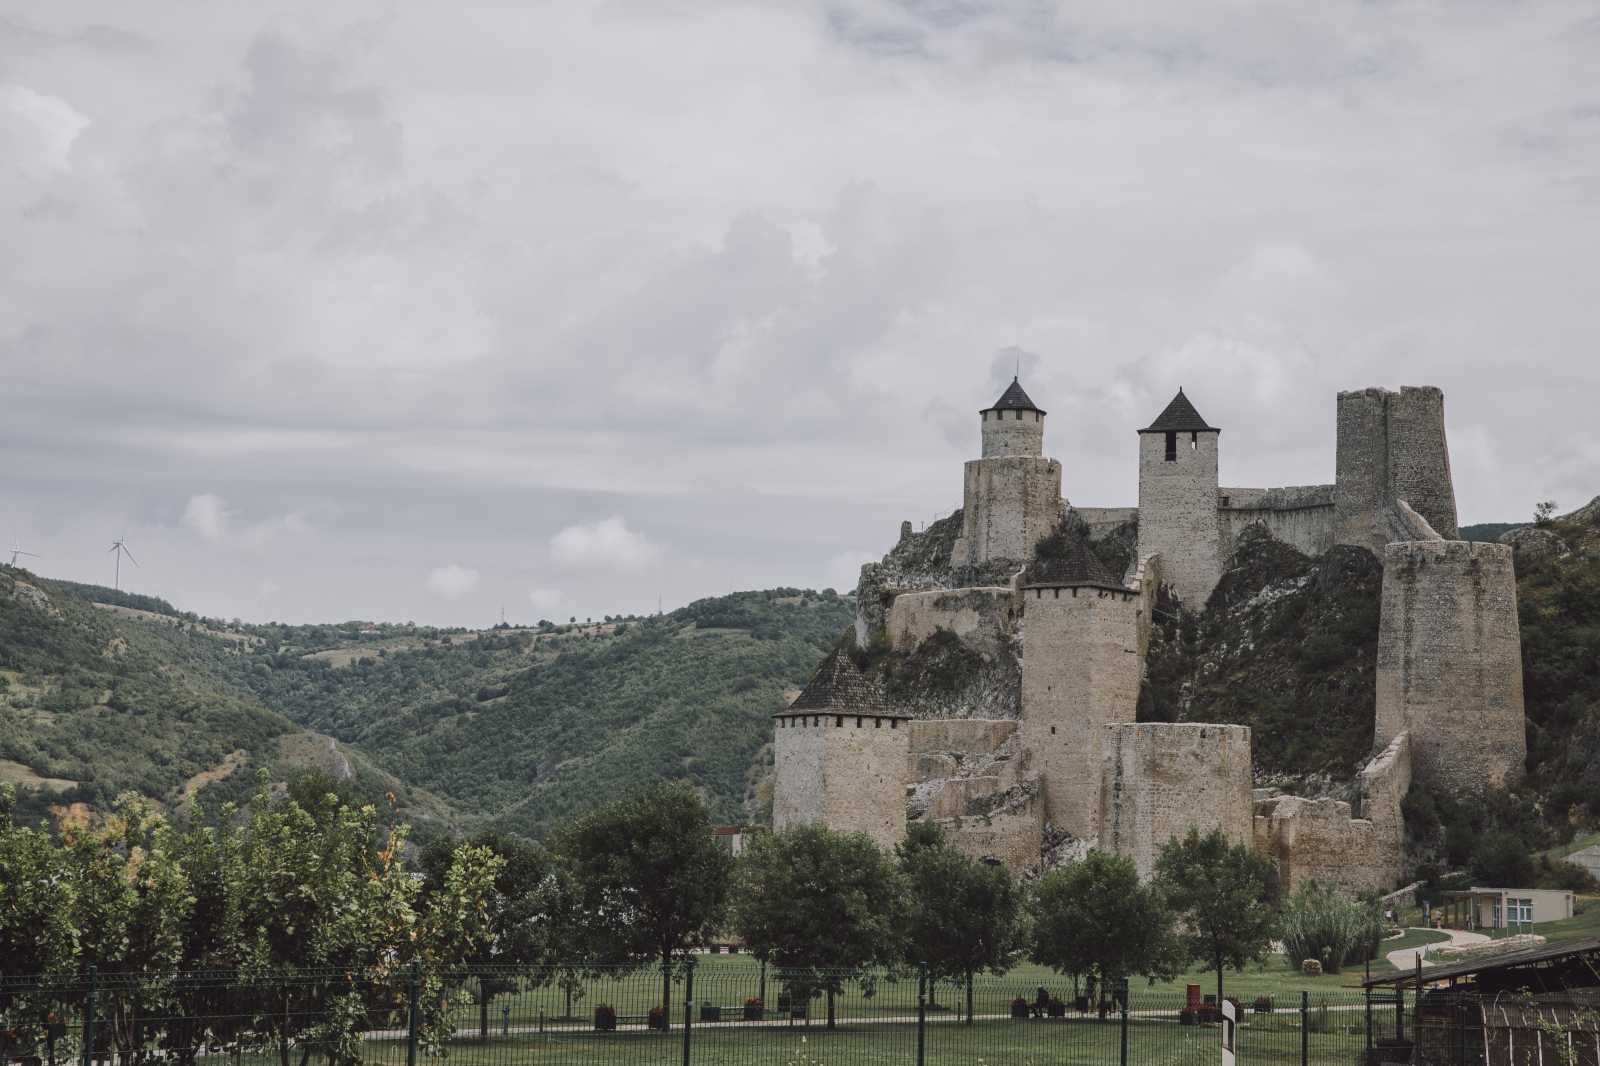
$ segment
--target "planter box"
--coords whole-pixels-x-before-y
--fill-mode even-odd
[[[1064,1001],[1058,1000],[1052,1000],[1047,1007],[1048,1016],[1052,1018],[1065,1018],[1067,1007]]]
[[[594,1017],[594,1028],[598,1031],[616,1031],[616,1016],[614,1012],[596,1010]]]
[[[761,1021],[764,1017],[764,1006],[746,1005],[743,1009],[743,1018],[747,1021]]]
[[[1010,1014],[1013,1019],[1026,1020],[1029,1016],[1029,1006],[1024,1002],[1012,1002],[1010,1009]]]
[[[700,1011],[699,1020],[703,1022],[720,1022],[722,1019],[722,1009],[719,1005],[703,1004]]]

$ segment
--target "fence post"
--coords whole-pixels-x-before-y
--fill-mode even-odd
[[[1128,981],[1124,978],[1119,983],[1117,990],[1120,1009],[1120,1036],[1119,1059],[1120,1066],[1127,1066],[1128,1060],[1128,1040],[1129,1022]]]
[[[93,1059],[92,1050],[95,1036],[96,990],[96,967],[91,964],[87,969],[87,985],[83,1023],[83,1045],[81,1053],[82,1066],[91,1066]]]
[[[1308,1066],[1309,1062],[1309,992],[1303,989],[1301,993],[1300,1018],[1300,1058],[1301,1066]]]
[[[417,963],[413,962],[408,975],[408,986],[407,1007],[408,1013],[407,1066],[416,1066],[418,1035],[418,1003],[420,988]]]
[[[928,985],[928,968],[925,962],[918,965],[916,1062],[916,1066],[925,1066],[926,1009]]]
[[[685,973],[685,991],[682,1051],[682,1066],[690,1066],[691,1056],[691,1038],[693,1007],[693,984],[695,961],[690,955],[686,960]]]

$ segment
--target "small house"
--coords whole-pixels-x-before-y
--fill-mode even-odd
[[[1445,927],[1464,929],[1508,929],[1525,928],[1533,924],[1563,920],[1574,916],[1574,895],[1572,891],[1522,888],[1473,887],[1468,889],[1446,892],[1438,910]]]

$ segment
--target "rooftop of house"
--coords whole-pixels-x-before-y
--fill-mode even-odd
[[[1151,425],[1140,431],[1141,433],[1162,432],[1221,432],[1208,424],[1186,396],[1181,386],[1176,395]]]

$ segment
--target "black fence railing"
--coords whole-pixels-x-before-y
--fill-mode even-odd
[[[1215,1004],[1165,992],[1092,989],[1034,967],[962,980],[935,980],[918,971],[780,970],[745,957],[709,955],[675,966],[664,977],[659,967],[623,969],[584,965],[531,970],[484,968],[437,974],[402,968],[379,972],[88,974],[68,980],[0,978],[0,1063],[4,1066],[443,1066],[520,1066],[525,1063],[661,1066],[878,1066],[1081,1063],[1151,1066],[1212,1065],[1220,1060],[1220,1014]],[[1253,995],[1237,999],[1236,1060],[1241,1066],[1299,1066],[1407,1061],[1414,1035],[1414,999],[1386,1008],[1351,988]],[[1427,1059],[1439,1066],[1500,1061],[1459,1057]],[[1548,1066],[1600,1066],[1593,1057],[1560,1064],[1547,1057]],[[1475,1044],[1453,1035],[1450,1049]],[[1414,1041],[1419,1048],[1434,1048],[1431,1036]],[[1431,1005],[1418,1020],[1432,1025]]]

